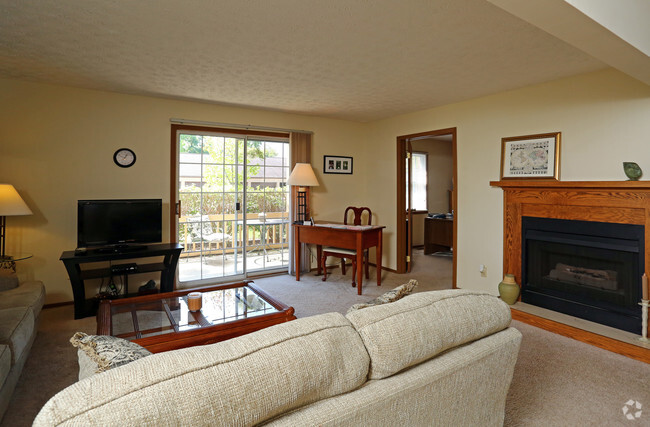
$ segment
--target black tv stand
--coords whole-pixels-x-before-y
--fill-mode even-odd
[[[176,243],[163,243],[161,244],[138,245],[121,248],[111,247],[111,252],[101,252],[96,249],[89,249],[85,255],[75,255],[75,250],[63,252],[60,259],[64,264],[68,273],[73,291],[75,315],[76,319],[95,315],[98,303],[95,298],[86,299],[84,280],[108,277],[115,275],[109,265],[105,268],[81,269],[81,264],[132,259],[155,257],[163,257],[162,262],[149,262],[142,264],[135,264],[136,268],[121,271],[119,275],[125,275],[156,272],[161,271],[160,292],[170,292],[174,290],[174,282],[177,265],[183,246]]]
[[[126,244],[122,245],[118,245],[102,247],[97,248],[88,250],[91,253],[104,254],[125,253],[142,251],[147,249],[147,245],[131,245]]]

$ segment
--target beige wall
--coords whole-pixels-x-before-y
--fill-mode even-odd
[[[446,106],[392,118],[371,124],[369,136],[374,150],[383,154],[378,162],[384,174],[376,176],[373,184],[382,189],[384,194],[395,194],[395,149],[397,136],[457,126],[458,208],[458,287],[477,289],[497,293],[497,285],[502,277],[502,189],[490,187],[489,181],[499,179],[501,137],[515,136],[558,131],[562,132],[561,180],[626,180],[622,167],[622,161],[637,161],[646,172],[646,179],[650,178],[650,159],[648,152],[650,129],[650,87],[612,69],[608,69]],[[395,234],[396,212],[393,201],[386,197],[375,196],[368,204],[373,205],[389,228],[383,245],[395,249]],[[396,264],[394,249],[388,249],[386,264],[392,267]],[[479,264],[487,265],[487,277],[480,277]]]
[[[38,278],[46,282],[49,303],[72,300],[68,278],[58,256],[76,245],[76,200],[84,198],[158,197],[169,203],[170,117],[312,130],[314,134],[312,161],[321,184],[313,193],[314,215],[320,219],[337,219],[346,205],[366,205],[372,207],[374,223],[387,225],[384,235],[384,266],[396,268],[396,136],[453,127],[457,127],[458,194],[458,286],[495,292],[502,275],[502,190],[490,187],[488,182],[499,178],[500,146],[501,137],[562,131],[561,174],[563,180],[624,180],[622,161],[637,161],[650,177],[650,161],[647,156],[650,131],[650,87],[613,70],[605,70],[366,124],[199,103],[118,94],[0,79],[0,181],[14,184],[35,214],[28,217],[11,217],[8,221],[8,251],[31,251],[35,257],[18,265],[21,278]],[[354,176],[322,174],[322,155],[354,156]],[[139,157],[134,168],[120,169],[112,163],[112,153],[119,147],[131,147]],[[488,265],[488,277],[481,277],[477,269],[480,264]]]
[[[0,182],[13,184],[33,211],[33,216],[8,218],[7,253],[32,252],[34,257],[17,265],[21,279],[33,278],[43,280],[46,284],[48,304],[72,300],[71,288],[63,265],[59,260],[62,251],[75,249],[76,243],[76,203],[78,199],[123,198],[163,198],[165,225],[169,221],[170,155],[170,118],[177,118],[309,130],[314,131],[312,162],[321,185],[313,192],[314,212],[318,217],[337,219],[347,204],[357,203],[366,186],[367,166],[361,154],[366,126],[358,123],[257,110],[226,107],[209,104],[127,95],[0,79]],[[354,176],[323,175],[322,158],[324,154],[354,156]],[[133,148],[137,156],[137,163],[129,169],[118,168],[112,161],[113,152],[121,147]],[[138,284],[134,275],[129,286],[134,289]],[[168,227],[164,227],[164,239],[169,239]]]

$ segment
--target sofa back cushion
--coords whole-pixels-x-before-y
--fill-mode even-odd
[[[57,394],[44,406],[34,422],[34,426],[59,424],[94,425],[153,425],[159,423],[174,425],[253,425],[307,404],[350,391],[362,385],[367,377],[369,358],[360,337],[344,316],[338,313],[328,313],[281,324],[220,343],[154,354],[82,380]]]
[[[387,377],[430,358],[446,350],[478,339],[507,328],[511,320],[510,308],[497,297],[482,292],[459,290],[434,291],[413,294],[393,303],[376,306],[350,312],[346,316],[358,331],[370,356],[369,379],[379,379]]]

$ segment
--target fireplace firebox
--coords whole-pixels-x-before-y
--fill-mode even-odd
[[[522,301],[531,304],[638,334],[641,332],[641,310],[638,304],[641,296],[641,278],[644,268],[644,225],[532,217],[522,216],[522,227]]]

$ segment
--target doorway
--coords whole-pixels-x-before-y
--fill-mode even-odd
[[[456,128],[448,128],[397,137],[397,263],[397,273],[408,273],[414,265],[413,249],[414,243],[420,243],[423,231],[419,228],[415,239],[413,233],[415,224],[430,214],[454,214],[445,216],[445,220],[451,223],[451,246],[449,251],[452,258],[452,286],[456,289],[456,275],[457,259],[456,242],[458,218],[457,203],[457,157]],[[413,184],[412,172],[417,171],[417,164],[413,166],[413,157],[418,158],[417,153],[426,152],[428,144],[449,144],[451,153],[450,159],[451,177],[451,182],[443,182],[435,179],[436,168],[428,181],[428,187],[435,186],[430,199],[438,199],[437,201],[429,200],[426,209],[413,210],[413,206],[409,210],[409,201],[413,196]],[[447,194],[446,202],[441,205],[440,194]],[[431,155],[426,163],[432,163]]]

